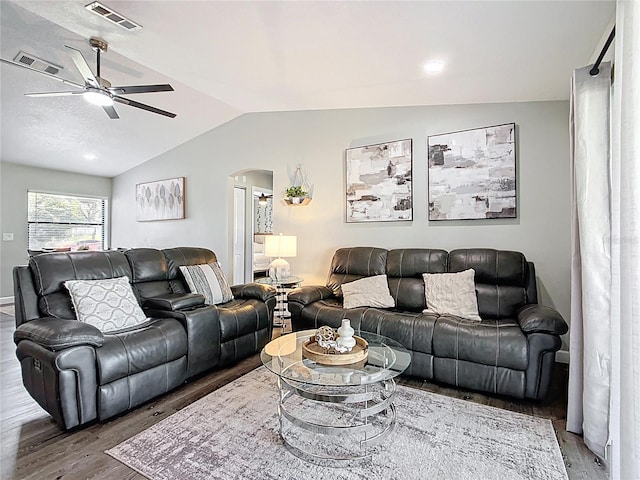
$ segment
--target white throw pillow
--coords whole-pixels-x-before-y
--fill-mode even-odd
[[[191,293],[198,293],[204,295],[205,299],[205,303],[209,305],[225,303],[233,299],[231,290],[225,278],[222,270],[218,262],[213,263],[179,267],[189,287]]]
[[[478,311],[474,280],[475,272],[472,268],[461,272],[453,273],[423,274],[427,309],[423,311],[427,313],[449,314],[476,321],[482,321]]]
[[[341,287],[343,295],[343,307],[348,309],[363,306],[370,307],[389,308],[395,306],[395,302],[389,291],[386,275],[378,275],[376,276],[367,277],[351,282],[342,284]]]
[[[110,333],[135,327],[148,322],[146,317],[137,301],[127,277],[122,277],[99,280],[71,280],[64,282],[64,286],[68,289],[78,320],[93,325],[104,333]]]

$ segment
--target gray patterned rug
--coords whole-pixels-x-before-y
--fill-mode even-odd
[[[362,479],[464,479],[539,480],[568,479],[551,421],[399,386],[396,396],[397,428],[387,440],[382,451],[369,462],[347,467],[333,468],[310,464],[291,454],[284,446],[278,432],[276,376],[262,367],[221,388],[106,452],[126,465],[152,480],[179,479],[271,479],[296,480],[312,478],[349,480]]]

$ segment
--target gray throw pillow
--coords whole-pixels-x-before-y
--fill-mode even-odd
[[[111,333],[132,328],[143,324],[148,321],[137,301],[127,277],[122,277],[98,280],[70,280],[63,283],[69,292],[78,320],[94,326],[104,333]]]

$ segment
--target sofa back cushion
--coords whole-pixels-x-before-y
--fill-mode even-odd
[[[389,288],[390,292],[396,303],[397,309],[420,312],[426,308],[425,295],[425,287],[423,277],[423,273],[447,273],[448,254],[445,250],[433,249],[395,249],[388,252],[386,266]]]
[[[76,318],[69,293],[63,283],[69,280],[101,280],[126,276],[131,279],[132,273],[126,258],[122,252],[114,251],[80,251],[78,252],[59,252],[43,254],[31,257],[29,263],[35,290],[38,297],[38,309],[41,315],[69,319]]]
[[[366,277],[377,275],[381,275],[386,274],[387,250],[373,247],[352,247],[338,249],[333,256],[328,279],[326,285],[337,297],[342,297],[341,284],[348,283]]]
[[[176,247],[162,250],[167,262],[168,274],[168,279],[172,293],[187,293],[191,291],[186,283],[180,269],[181,266],[199,265],[213,263],[217,262],[217,258],[214,252],[206,248],[192,247]]]
[[[169,277],[167,261],[165,256],[161,250],[150,248],[134,248],[124,252],[130,264],[134,289],[142,302],[146,299],[172,293]]]
[[[449,272],[459,272],[472,268],[475,272],[475,280],[479,313],[484,318],[513,318],[520,307],[528,303],[537,303],[535,296],[535,277],[523,254],[519,252],[488,249],[460,249],[449,252]]]

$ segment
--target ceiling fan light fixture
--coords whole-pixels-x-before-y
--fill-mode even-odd
[[[104,107],[113,106],[114,103],[112,98],[109,93],[102,91],[98,89],[88,89],[83,93],[83,98],[88,102],[94,105],[102,106]]]
[[[433,60],[424,64],[423,68],[426,73],[430,75],[437,74],[443,72],[446,66],[445,62],[441,60]]]

